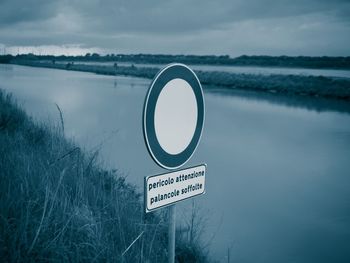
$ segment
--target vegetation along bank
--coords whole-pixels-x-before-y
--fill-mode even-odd
[[[205,89],[210,89],[223,88],[228,89],[252,91],[274,93],[286,95],[329,98],[350,101],[350,79],[344,78],[337,78],[318,76],[290,75],[280,75],[276,74],[270,75],[240,74],[225,72],[212,72],[196,71],[197,75]],[[120,66],[116,63],[114,65],[102,65],[78,64],[73,62],[63,63],[57,63],[45,61],[17,60],[11,63],[29,66],[50,68],[88,72],[106,75],[122,75],[140,77],[152,79],[160,68],[138,67],[133,65],[129,66]]]
[[[24,112],[9,95],[0,90],[0,257],[2,262],[167,262],[167,221],[164,213],[151,213],[144,217],[141,195],[137,190],[115,171],[109,171],[103,168],[98,160],[98,152],[86,151],[64,136],[64,122],[62,117],[59,125],[49,125],[35,121]],[[179,232],[176,250],[177,262],[207,262],[207,257],[198,242],[191,242]]]

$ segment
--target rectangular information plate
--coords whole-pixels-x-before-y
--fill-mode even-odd
[[[145,177],[145,204],[146,212],[150,212],[155,210],[182,200],[190,198],[195,196],[200,195],[205,193],[205,186],[206,164],[202,164],[202,165],[163,174],[150,176]]]

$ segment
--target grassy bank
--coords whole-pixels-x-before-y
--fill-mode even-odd
[[[167,243],[166,220],[162,214],[149,214],[144,219],[142,201],[134,186],[128,183],[115,171],[104,170],[98,162],[97,152],[87,152],[64,137],[64,124],[47,126],[49,125],[33,121],[18,106],[11,97],[0,90],[0,258],[3,262],[165,262],[167,257],[166,245]],[[205,262],[206,260],[198,245],[182,241],[177,243],[177,262]]]
[[[350,101],[350,79],[337,79],[328,77],[316,76],[286,75],[265,75],[239,74],[224,72],[211,72],[195,71],[204,87],[209,89],[219,87],[227,89],[243,90],[283,94],[300,96],[319,97],[344,100]],[[107,75],[122,75],[140,77],[152,79],[158,71],[158,68],[150,68],[130,66],[107,66],[67,63],[67,64],[47,62],[29,61],[17,61],[14,63],[28,66],[52,68],[88,72]]]

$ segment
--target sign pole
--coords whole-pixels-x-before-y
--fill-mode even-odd
[[[175,261],[175,239],[176,221],[176,208],[175,204],[173,205],[171,205],[168,210],[169,216],[168,236],[168,254],[169,252],[168,261],[170,263],[174,263]]]
[[[202,134],[205,112],[203,92],[199,79],[193,71],[185,65],[177,63],[173,63],[162,69],[154,78],[147,93],[144,105],[143,116],[143,130],[145,142],[148,150],[154,161],[160,166],[168,170],[174,170],[180,168],[191,158],[197,147]],[[205,193],[205,175],[206,165],[204,164],[198,166],[159,175],[145,177],[145,209],[147,213],[165,206],[170,205],[168,209],[168,263],[174,263],[175,261],[176,208],[174,203],[183,200]]]

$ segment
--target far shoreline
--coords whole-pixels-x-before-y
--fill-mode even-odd
[[[195,71],[205,89],[219,88],[223,89],[239,91],[251,91],[274,94],[291,95],[298,97],[306,97],[331,99],[350,102],[350,79],[319,76],[287,75],[272,74],[270,75],[260,75],[239,73],[235,73],[212,71]],[[120,66],[116,63],[113,65],[100,65],[78,64],[73,62],[63,63],[47,62],[27,60],[16,60],[9,63],[17,65],[68,70],[94,73],[104,75],[110,75],[114,76],[121,75],[151,79],[154,77],[160,68],[146,67],[138,67],[133,64],[130,66]]]

